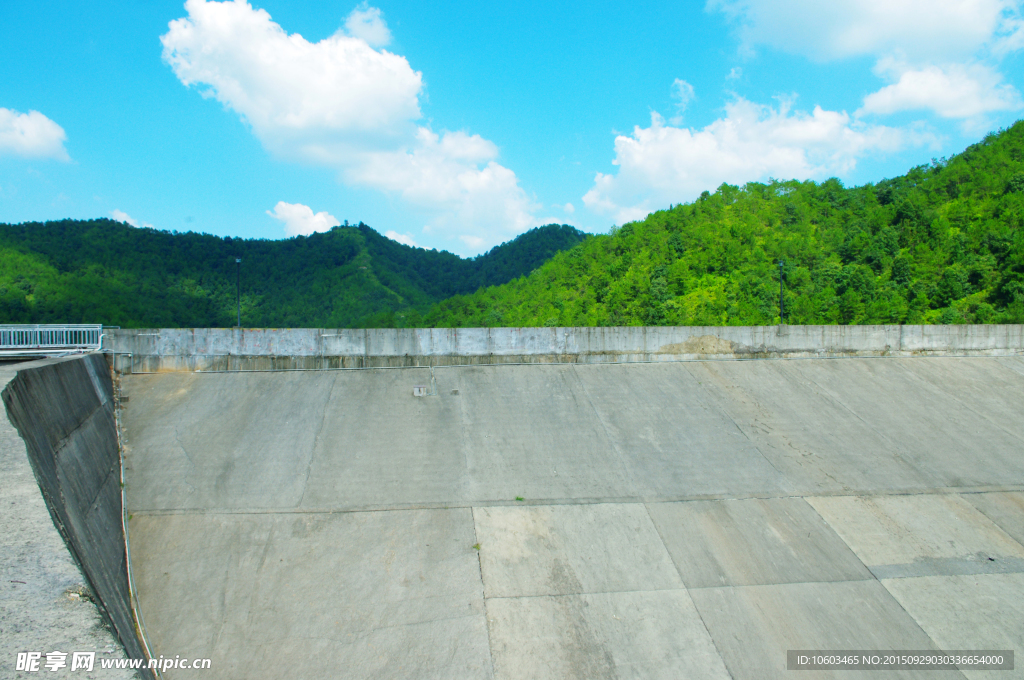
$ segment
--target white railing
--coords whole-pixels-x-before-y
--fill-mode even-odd
[[[100,348],[102,333],[102,324],[71,324],[55,325],[37,324],[35,325],[0,325],[0,354],[39,354],[95,350]]]

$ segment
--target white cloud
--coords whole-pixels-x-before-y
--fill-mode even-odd
[[[286,236],[291,237],[298,235],[306,236],[319,232],[325,232],[341,224],[335,217],[324,211],[315,214],[310,207],[302,204],[291,204],[281,201],[276,204],[274,211],[265,211],[268,215],[284,223],[284,229]]]
[[[492,143],[476,135],[471,136],[461,132],[446,132],[442,136],[420,127],[414,144],[404,149],[367,154],[356,164],[344,170],[344,178],[351,184],[373,187],[398,194],[410,204],[417,206],[432,214],[430,230],[456,234],[465,243],[472,246],[478,241],[474,238],[464,238],[466,228],[471,228],[481,244],[496,244],[506,236],[517,234],[535,225],[534,211],[538,208],[519,186],[515,173],[494,161],[498,150]]]
[[[879,66],[879,70],[894,76],[895,82],[865,97],[862,108],[857,113],[889,114],[907,110],[930,109],[943,118],[972,118],[995,111],[1019,110],[1022,106],[1021,96],[1012,85],[1002,83],[1002,76],[990,68],[979,64],[968,66],[954,64],[945,67],[933,66],[915,69],[885,59]]]
[[[675,125],[681,124],[683,120],[682,114],[686,109],[689,103],[694,97],[695,92],[693,86],[686,81],[676,78],[673,83],[671,89],[671,96],[675,100],[676,116],[673,117],[670,122]]]
[[[573,204],[571,202],[567,203],[563,206],[563,208],[564,212],[568,214],[572,214],[575,212],[575,208]]]
[[[372,47],[382,47],[390,44],[392,37],[386,23],[383,19],[381,9],[369,7],[367,2],[363,2],[349,14],[345,22],[345,28],[349,35],[363,40]]]
[[[241,0],[226,2],[187,1],[184,6],[190,16],[170,22],[168,32],[161,37],[164,58],[184,85],[204,85],[203,96],[211,96],[242,116],[266,146],[279,154],[319,160],[333,148],[356,146],[365,135],[386,136],[405,132],[410,121],[421,117],[417,98],[422,87],[421,73],[413,71],[404,57],[374,49],[362,38],[337,34],[313,44],[298,34],[287,34],[264,10],[257,10]]]
[[[889,114],[909,110],[929,110],[941,117],[963,119],[965,127],[978,127],[986,113],[1021,109],[1021,99],[1017,90],[1003,80],[993,65],[1011,52],[1024,48],[1024,21],[1021,16],[1021,0],[834,0],[828,3],[809,0],[707,0],[707,10],[720,10],[734,21],[744,45],[741,49],[748,52],[760,44],[823,61],[860,56],[874,56],[877,60],[874,71],[889,83],[866,97],[859,113]]]
[[[1004,22],[1013,20],[1017,3],[1010,0],[833,0],[827,3],[816,0],[707,0],[707,10],[721,10],[738,25],[739,35],[746,46],[765,45],[820,60],[826,60],[862,55],[901,54],[910,59],[953,59],[972,54],[984,46],[998,33],[1005,33]]]
[[[153,225],[145,222],[140,223],[125,212],[118,209],[116,209],[111,212],[111,217],[116,221],[124,223],[137,228],[141,227],[148,228],[154,228]]]
[[[420,247],[409,233],[401,234],[393,230],[387,230],[384,235],[388,238],[405,245],[413,247]]]
[[[266,148],[281,158],[326,165],[339,171],[339,177],[347,183],[400,195],[439,236],[454,239],[467,235],[491,245],[535,225],[534,206],[520,186],[514,172],[497,163],[498,149],[491,141],[462,132],[434,133],[429,127],[417,125],[422,78],[403,57],[373,48],[391,37],[378,10],[363,3],[346,20],[347,35],[340,32],[315,44],[284,30],[266,13],[241,0],[226,2],[186,0],[187,17],[170,22],[168,33],[161,37],[164,58],[184,85],[200,85],[205,96],[214,97],[247,121]]]
[[[66,134],[62,127],[41,113],[33,110],[26,113],[0,107],[0,156],[11,155],[27,158],[49,158],[64,161],[71,161],[64,146]]]
[[[116,221],[128,224],[133,227],[137,227],[139,226],[136,220],[126,213],[118,209],[114,209],[111,213],[112,218]]]
[[[671,90],[672,96],[676,101],[676,107],[681,112],[686,109],[689,103],[694,97],[694,89],[692,85],[683,80],[676,78],[673,83]]]
[[[1010,53],[1024,48],[1024,20],[1017,14],[1006,18],[1003,22],[993,42],[992,49],[993,54],[998,57],[1002,57]]]
[[[732,68],[729,73],[726,77],[727,80],[733,80],[738,79],[742,77],[742,68],[737,66]]]
[[[737,184],[774,177],[788,179],[822,178],[851,171],[860,157],[872,153],[895,151],[907,145],[935,141],[930,136],[882,126],[869,126],[851,119],[845,112],[828,111],[816,106],[811,113],[790,111],[790,103],[783,101],[778,109],[757,104],[739,98],[726,106],[726,116],[699,130],[666,126],[661,116],[653,112],[650,128],[636,127],[630,136],[619,135],[615,141],[617,175],[597,173],[594,186],[583,198],[585,205],[597,212],[613,215],[617,223],[639,219],[658,207],[695,198],[702,190],[712,190],[723,182]]]

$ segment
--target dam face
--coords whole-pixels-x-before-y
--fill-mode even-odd
[[[790,651],[992,650],[1006,657],[1024,645],[1024,326],[878,327],[329,330],[191,329],[104,332],[102,352],[25,365],[0,376],[10,428],[0,428],[0,513],[17,530],[4,537],[0,568],[9,577],[0,604],[0,677],[16,677],[15,652],[96,649],[98,658],[209,659],[209,670],[164,669],[163,678],[779,678],[789,676]],[[926,673],[929,678],[990,676],[965,665]],[[884,677],[923,677],[919,669],[883,670]],[[1020,662],[998,677],[1024,678]]]
[[[211,658],[213,671],[167,670],[167,678],[769,678],[786,676],[787,650],[1024,650],[1024,357],[1007,356],[719,361],[602,365],[569,364],[269,372],[171,373],[120,376],[128,535],[138,611],[153,656]],[[928,672],[928,678],[965,677],[951,670]],[[1020,664],[999,677],[1024,677]],[[920,677],[913,670],[885,677]]]

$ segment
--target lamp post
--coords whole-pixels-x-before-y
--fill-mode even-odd
[[[240,266],[242,259],[240,258],[236,258],[236,281],[237,303],[237,326],[240,330],[241,326],[240,297]]]
[[[780,325],[784,325],[784,280],[783,278],[784,274],[783,270],[784,262],[781,258],[779,261],[780,293]]]

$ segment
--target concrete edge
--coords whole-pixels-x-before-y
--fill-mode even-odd
[[[640,363],[644,362],[806,358],[942,356],[1014,356],[1024,354],[1024,325],[889,326],[646,327],[415,329],[165,329],[110,330],[104,334],[101,351],[111,355],[111,363],[118,372],[285,370],[550,363]]]

